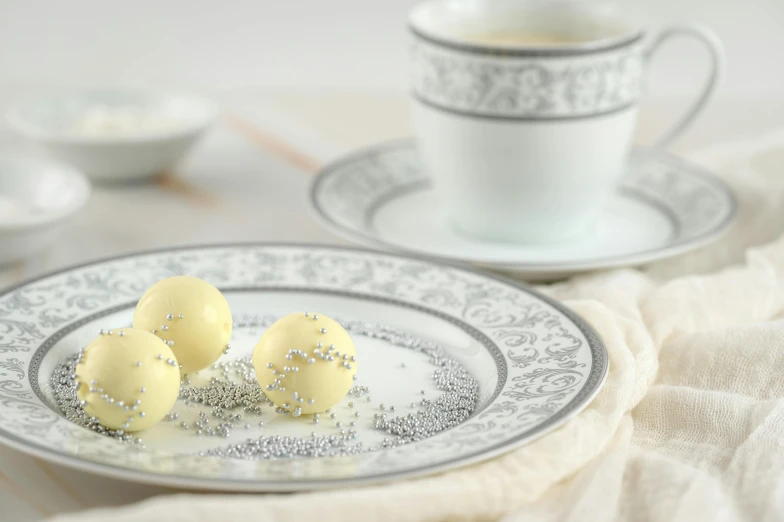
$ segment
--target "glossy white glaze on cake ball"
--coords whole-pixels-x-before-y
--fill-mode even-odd
[[[268,328],[255,348],[252,359],[258,381],[267,397],[278,406],[291,412],[294,416],[323,412],[338,403],[351,389],[357,369],[357,360],[355,348],[350,336],[339,323],[323,315],[310,313],[296,313],[281,318]]]
[[[86,413],[97,418],[104,427],[132,432],[145,429],[156,423],[166,415],[175,403],[179,394],[180,374],[176,358],[167,345],[150,332],[130,328],[110,330],[102,333],[84,349],[81,360],[75,368],[77,387],[77,395]]]
[[[176,276],[159,281],[147,290],[138,302],[133,320],[133,327],[153,333],[165,341],[173,351],[184,373],[199,371],[211,365],[228,349],[232,331],[232,317],[230,308],[225,298],[217,288],[201,279],[189,276]]]

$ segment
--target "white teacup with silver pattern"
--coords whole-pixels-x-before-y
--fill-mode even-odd
[[[409,23],[414,38],[412,55],[413,117],[421,158],[449,212],[453,224],[465,233],[479,238],[512,242],[548,242],[568,240],[582,233],[611,193],[624,170],[635,126],[645,69],[652,53],[667,39],[687,35],[703,42],[710,52],[710,73],[695,102],[656,145],[667,146],[701,113],[716,85],[722,68],[723,52],[718,40],[709,30],[693,25],[673,26],[648,39],[645,32],[592,4],[590,8],[561,3],[512,0],[431,0],[412,9]]]

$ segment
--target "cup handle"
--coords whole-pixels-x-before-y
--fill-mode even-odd
[[[647,65],[663,43],[670,39],[683,36],[695,38],[704,44],[710,55],[710,70],[705,82],[702,87],[697,98],[686,111],[654,144],[653,148],[665,148],[671,145],[693,122],[702,111],[712,96],[723,73],[724,63],[724,52],[723,47],[717,35],[711,30],[703,26],[695,24],[686,24],[667,27],[659,32],[643,54]]]

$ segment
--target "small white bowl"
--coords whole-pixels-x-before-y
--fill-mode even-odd
[[[7,120],[11,127],[21,134],[39,143],[52,155],[74,166],[96,181],[120,181],[137,180],[155,175],[173,166],[217,116],[217,108],[211,101],[196,96],[152,93],[140,91],[105,90],[75,93],[66,93],[28,100],[13,107],[7,114]]]
[[[0,265],[28,257],[39,252],[51,244],[57,237],[63,224],[86,204],[91,194],[91,186],[87,178],[72,167],[43,159],[6,157],[0,157]]]

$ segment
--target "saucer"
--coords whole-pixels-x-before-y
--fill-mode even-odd
[[[374,247],[405,252],[446,261],[465,263],[513,273],[529,280],[553,280],[584,271],[643,264],[692,250],[715,239],[729,227],[736,213],[736,201],[731,189],[711,173],[660,151],[636,149],[632,154],[629,168],[620,186],[585,233],[572,242],[556,244],[517,244],[479,240],[463,234],[452,225],[419,160],[413,141],[407,140],[368,148],[327,166],[320,172],[311,187],[311,202],[317,215],[329,228],[348,239]]]

